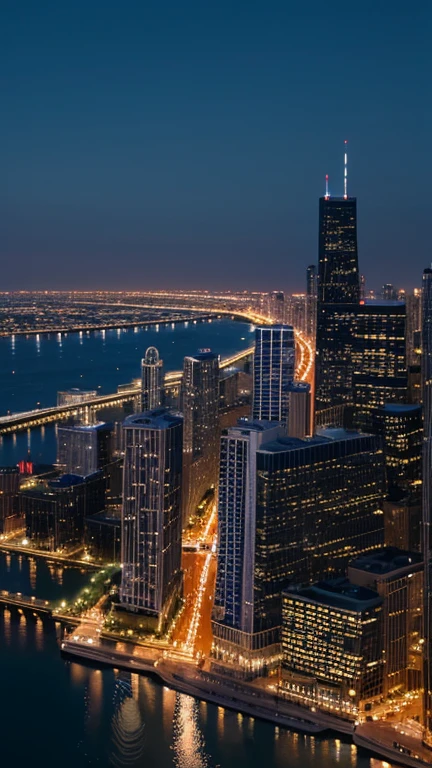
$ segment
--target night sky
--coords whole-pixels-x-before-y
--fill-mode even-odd
[[[360,267],[370,288],[389,282],[408,288],[420,284],[422,269],[432,261],[431,235],[432,5],[429,1],[372,0],[368,2],[241,0],[136,0],[2,0],[0,15],[0,206],[1,289],[192,288],[303,290],[305,266],[317,260],[318,197],[324,193],[324,175],[329,172],[331,193],[342,193],[343,139],[349,139],[349,193],[358,197]]]

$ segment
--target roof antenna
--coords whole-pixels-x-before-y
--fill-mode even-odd
[[[326,174],[325,179],[325,199],[328,200],[330,196],[329,193],[329,178],[328,174]]]
[[[348,142],[346,139],[344,142],[344,193],[344,197],[345,201],[348,197],[347,190],[347,167],[348,163],[347,154],[347,148]]]

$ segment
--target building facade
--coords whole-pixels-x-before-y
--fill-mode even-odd
[[[288,391],[289,385],[293,382],[295,373],[295,347],[294,330],[292,326],[285,325],[259,326],[255,332],[254,375],[252,416],[254,420],[277,421],[288,425],[288,406],[289,402]]]
[[[194,356],[185,357],[184,362],[181,401],[184,418],[183,463],[183,525],[186,526],[191,515],[195,514],[197,508],[208,489],[216,485],[218,471],[219,451],[219,356],[209,350],[202,350]]]
[[[256,596],[261,584],[255,567],[257,560],[257,482],[257,451],[267,443],[275,440],[285,432],[281,425],[268,422],[249,421],[239,420],[238,426],[228,429],[221,438],[218,514],[218,533],[217,574],[212,626],[213,632],[213,643],[212,654],[218,664],[226,665],[229,673],[241,676],[261,673],[277,661],[278,641],[277,621],[256,610]],[[275,580],[280,581],[281,575],[274,573]]]
[[[363,556],[351,562],[348,568],[348,577],[351,583],[375,590],[382,599],[382,628],[384,668],[383,683],[383,695],[387,696],[391,691],[401,688],[406,691],[419,690],[422,686],[422,654],[421,650],[423,634],[423,567],[422,556],[418,553],[406,552],[392,547]]]
[[[183,419],[165,409],[159,409],[128,417],[124,423],[125,458],[124,465],[122,519],[122,578],[120,592],[120,603],[126,610],[145,615],[147,628],[157,632],[163,631],[176,609],[182,588],[181,555],[181,494]]]
[[[354,720],[367,703],[381,698],[383,687],[382,609],[382,599],[371,589],[354,585],[344,578],[316,583],[308,587],[284,591],[282,601],[282,678],[280,686],[280,693],[293,701]]]
[[[97,471],[108,464],[111,459],[112,429],[114,425],[103,422],[93,424],[59,425],[57,433],[57,462],[66,474],[76,474],[84,477]]]

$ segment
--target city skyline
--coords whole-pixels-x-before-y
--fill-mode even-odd
[[[412,289],[427,260],[428,176],[427,144],[431,118],[427,76],[432,15],[426,6],[408,10],[399,1],[390,7],[323,7],[315,2],[306,9],[276,2],[244,8],[223,3],[215,9],[169,5],[162,11],[155,3],[130,5],[132,13],[119,14],[113,2],[89,8],[79,1],[71,16],[25,5],[6,10],[4,50],[6,69],[1,137],[4,154],[4,182],[0,194],[3,211],[2,242],[5,266],[2,283],[3,289],[113,287],[153,289],[167,287],[275,289],[295,291],[304,290],[303,265],[315,262],[318,246],[316,201],[324,192],[327,173],[332,196],[343,194],[343,141],[348,140],[348,194],[358,197],[359,255],[368,284],[375,287],[387,282],[391,272],[394,284]],[[338,73],[327,88],[329,72]]]

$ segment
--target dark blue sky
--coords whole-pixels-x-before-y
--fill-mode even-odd
[[[357,2],[201,0],[103,0],[4,0],[0,14],[1,146],[0,197],[1,290],[23,288],[198,288],[303,289],[305,265],[316,261],[318,196],[324,193],[324,173],[329,172],[331,193],[341,194],[343,139],[350,139],[349,192],[358,197],[360,267],[370,288],[388,281],[408,287],[420,284],[422,268],[432,260],[430,237],[432,6],[429,0],[409,3],[392,0]]]

